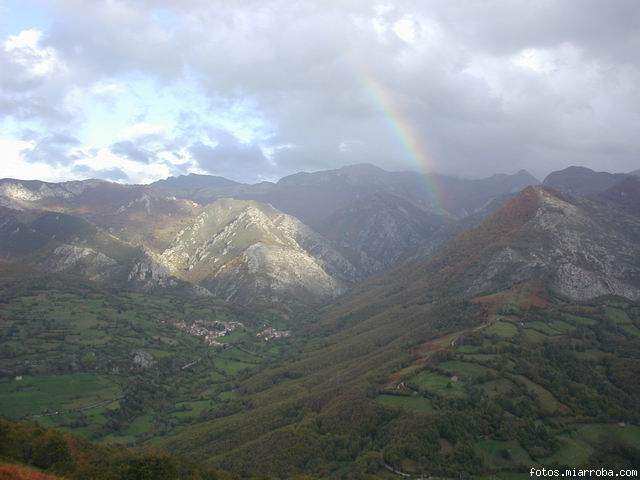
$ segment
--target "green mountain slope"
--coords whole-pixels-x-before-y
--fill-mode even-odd
[[[635,383],[640,319],[631,272],[625,279],[630,287],[616,292],[629,298],[611,297],[588,282],[566,290],[560,266],[575,264],[614,288],[619,274],[637,269],[637,258],[626,250],[634,247],[636,220],[623,214],[614,218],[623,223],[610,232],[612,217],[582,215],[601,212],[602,205],[564,198],[546,189],[528,189],[476,228],[464,233],[431,259],[372,280],[307,321],[306,340],[289,362],[247,378],[237,387],[246,405],[242,412],[219,416],[188,428],[162,442],[170,448],[244,474],[259,471],[282,477],[305,471],[319,476],[382,475],[388,467],[405,473],[447,476],[523,471],[524,466],[553,464],[575,466],[603,459],[616,464],[632,465],[640,447]],[[590,235],[585,243],[594,255],[601,249],[620,267],[614,272],[605,269],[602,256],[585,263],[566,240],[574,231]],[[534,254],[535,267],[525,267]],[[560,225],[565,235],[555,236]],[[515,252],[505,258],[505,248]]]

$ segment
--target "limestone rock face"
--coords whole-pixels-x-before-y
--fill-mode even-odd
[[[354,266],[335,250],[328,241],[293,217],[284,214],[269,206],[252,201],[227,199],[221,199],[207,206],[191,225],[179,232],[173,242],[158,258],[172,274],[191,282],[204,286],[217,295],[229,301],[248,302],[262,301],[275,302],[286,299],[315,302],[334,297],[343,292],[346,286],[358,277]]]
[[[80,194],[91,187],[104,182],[97,180],[74,181],[59,183],[50,183],[38,181],[24,181],[8,179],[0,180],[0,197],[3,197],[3,203],[12,208],[19,207],[24,203],[31,203],[53,198],[64,199],[71,198]]]
[[[150,255],[150,254],[145,253],[134,263],[132,268],[129,272],[128,277],[129,282],[135,282],[149,288],[157,286],[164,287],[176,285],[176,281],[165,267],[157,261]]]
[[[64,244],[57,247],[53,250],[52,254],[45,263],[45,268],[50,271],[57,272],[67,272],[72,271],[87,277],[92,280],[104,280],[110,277],[118,266],[118,262],[102,253],[88,247],[83,247],[72,245]]]
[[[583,301],[606,295],[617,295],[636,300],[640,298],[640,219],[589,200],[562,196],[550,190],[538,187],[526,193],[529,197],[531,213],[526,221],[516,229],[507,243],[494,251],[478,275],[470,284],[468,291],[475,294],[535,278],[545,279],[556,292],[570,299]]]

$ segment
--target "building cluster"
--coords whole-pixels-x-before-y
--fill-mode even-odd
[[[189,325],[185,322],[179,322],[175,324],[177,328],[193,336],[202,337],[207,345],[213,347],[220,347],[226,345],[221,339],[237,329],[245,327],[242,323],[233,321],[209,321],[197,320]]]
[[[266,341],[273,339],[283,338],[291,336],[291,332],[287,330],[278,330],[274,328],[269,326],[264,328],[264,329],[257,333],[257,336],[264,339]]]

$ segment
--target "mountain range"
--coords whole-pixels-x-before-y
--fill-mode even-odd
[[[471,212],[477,214],[496,197],[513,193],[537,181],[524,171],[513,175],[497,175],[481,180],[465,180],[442,176],[427,177],[411,172],[388,172],[371,165],[356,165],[335,170],[291,175],[275,183],[242,184],[219,177],[198,175],[174,177],[147,185],[123,185],[95,180],[52,183],[6,179],[0,181],[0,199],[7,247],[15,243],[25,256],[52,251],[49,262],[35,261],[31,264],[48,270],[74,272],[98,281],[100,276],[92,273],[110,265],[114,273],[101,273],[104,281],[119,281],[135,288],[186,283],[196,285],[203,294],[210,293],[227,301],[269,304],[316,304],[338,296],[357,281],[390,268],[412,256],[429,252],[453,233],[456,223]],[[72,218],[121,249],[135,251],[124,258],[112,255],[93,240],[76,235]],[[43,231],[29,218],[35,214],[59,214],[58,232]],[[437,199],[431,185],[435,182],[450,194]],[[5,259],[11,260],[13,252],[5,251]],[[21,234],[34,237],[22,240]]]
[[[541,184],[525,172],[476,180],[385,171],[367,164],[323,172],[296,174],[276,182],[246,185],[218,177],[188,175],[146,185],[123,185],[93,180],[57,184],[7,179],[0,181],[0,410],[13,419],[34,420],[104,442],[163,448],[225,478],[249,478],[258,475],[268,478],[404,478],[529,475],[531,464],[573,468],[595,465],[629,467],[640,457],[640,362],[640,177],[635,174],[610,174],[574,167],[550,174]],[[69,463],[44,467],[24,448],[10,458],[62,475],[72,471]],[[38,429],[28,442],[55,435]],[[28,426],[4,427],[31,432]]]
[[[409,172],[388,172],[372,165],[361,164],[323,172],[293,174],[274,183],[242,184],[220,177],[193,174],[159,181],[149,185],[124,185],[95,180],[54,183],[0,179],[0,200],[4,239],[2,249],[5,260],[31,255],[33,268],[79,274],[91,279],[143,288],[194,285],[196,293],[213,295],[231,302],[288,305],[320,304],[338,296],[359,281],[435,251],[437,247],[482,220],[523,188],[540,183],[526,171],[474,180]],[[549,174],[542,185],[572,195],[604,195],[607,190],[634,175],[594,172],[580,166]]]
[[[454,217],[464,217],[477,210],[496,196],[516,192],[527,186],[540,182],[524,170],[512,175],[501,174],[478,180],[470,180],[436,174],[423,175],[413,172],[389,172],[369,164],[359,164],[333,170],[310,173],[302,172],[282,178],[277,183],[265,182],[253,185],[240,184],[218,177],[209,177],[194,174],[155,182],[151,187],[180,198],[188,198],[203,204],[220,197],[232,197],[242,199],[251,199],[270,204],[276,208],[297,218],[312,227],[316,227],[337,211],[372,194],[384,193],[405,199],[420,209]]]

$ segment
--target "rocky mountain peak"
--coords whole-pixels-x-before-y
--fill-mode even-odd
[[[86,189],[101,183],[107,183],[100,180],[73,181],[60,183],[50,183],[38,181],[28,181],[12,179],[0,179],[0,197],[4,198],[4,204],[13,208],[22,208],[26,205],[34,202],[38,202],[47,199],[66,199],[74,197],[85,191]]]
[[[487,254],[487,261],[470,290],[478,292],[527,280],[547,278],[554,291],[574,300],[585,300],[604,295],[618,295],[633,299],[640,297],[640,282],[638,258],[640,251],[638,240],[639,224],[627,218],[594,203],[572,199],[545,187],[529,187],[484,223],[480,230],[472,230],[466,235],[470,238],[482,231],[493,231],[495,243],[483,246]],[[507,236],[504,230],[505,224],[511,227]]]
[[[250,200],[237,200],[228,198],[219,200],[209,205],[197,216],[192,224],[178,233],[174,241],[159,257],[159,261],[175,275],[208,288],[222,297],[232,301],[264,301],[283,296],[295,297],[294,292],[308,300],[317,301],[335,296],[344,290],[347,283],[355,279],[354,267],[330,246],[329,242],[296,219],[269,206]]]

